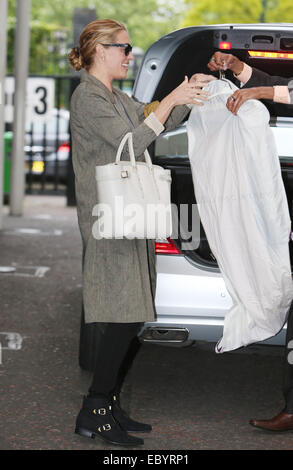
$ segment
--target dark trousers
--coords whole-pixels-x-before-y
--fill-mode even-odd
[[[285,400],[285,407],[284,411],[287,413],[293,414],[293,303],[292,301],[290,308],[287,321],[286,347],[285,351],[284,378],[283,392]]]
[[[137,335],[144,323],[102,323],[102,333],[98,348],[95,367],[93,373],[92,383],[89,389],[90,396],[109,396],[115,392],[117,393],[121,387],[125,376],[131,365],[140,345]]]

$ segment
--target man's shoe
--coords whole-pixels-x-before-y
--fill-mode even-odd
[[[142,432],[144,433],[151,432],[152,426],[148,424],[138,422],[129,417],[121,408],[119,402],[117,395],[112,395],[112,411],[114,419],[118,422],[122,429],[128,432],[134,432],[132,433]]]
[[[123,446],[134,446],[141,445],[145,442],[142,439],[129,435],[124,429],[123,430],[113,416],[112,411],[112,406],[109,400],[94,397],[84,397],[82,408],[77,416],[76,423],[75,433],[85,437],[93,438],[97,437],[107,443]]]
[[[255,427],[266,430],[273,431],[281,432],[293,430],[293,414],[288,414],[284,412],[280,412],[278,415],[273,418],[269,420],[250,420],[250,424]]]

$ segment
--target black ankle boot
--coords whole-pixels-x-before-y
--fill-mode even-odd
[[[120,426],[113,417],[112,410],[112,405],[109,400],[101,398],[91,397],[84,397],[82,408],[77,416],[76,423],[75,433],[87,437],[93,438],[97,437],[108,443],[124,446],[131,446],[142,445],[144,441],[136,437],[128,435],[126,431],[120,427]]]
[[[145,432],[150,432],[152,429],[151,425],[138,422],[134,420],[127,416],[125,412],[121,409],[117,395],[113,395],[112,398],[112,409],[113,415],[115,419],[125,431],[130,432],[142,432],[147,433]]]

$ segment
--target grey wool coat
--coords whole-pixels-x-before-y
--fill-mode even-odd
[[[72,153],[77,204],[78,221],[83,244],[83,298],[86,323],[97,322],[138,322],[153,321],[155,317],[154,305],[155,285],[155,265],[154,242],[140,239],[107,239],[97,240],[93,237],[92,228],[96,218],[92,216],[93,207],[97,204],[95,166],[114,162],[119,144],[125,134],[131,130],[133,134],[134,151],[137,159],[142,160],[145,149],[155,140],[157,134],[145,122],[144,110],[145,104],[136,101],[121,91],[114,89],[112,94],[101,82],[86,71],[82,70],[80,83],[72,95],[70,110],[70,121],[72,141]],[[174,108],[165,125],[166,130],[174,128],[183,120],[190,110],[187,106],[179,106]],[[117,96],[121,100],[128,116],[117,100]],[[126,149],[122,159],[127,159],[128,150]]]

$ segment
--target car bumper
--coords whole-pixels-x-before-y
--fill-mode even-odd
[[[232,301],[219,270],[211,269],[193,264],[183,256],[157,255],[157,283],[155,300],[156,316],[156,322],[146,322],[141,332],[141,340],[148,342],[182,343],[182,345],[196,341],[216,342],[221,338],[223,329],[225,315],[232,305]],[[279,334],[263,342],[269,344],[284,345],[285,339],[286,327]]]

